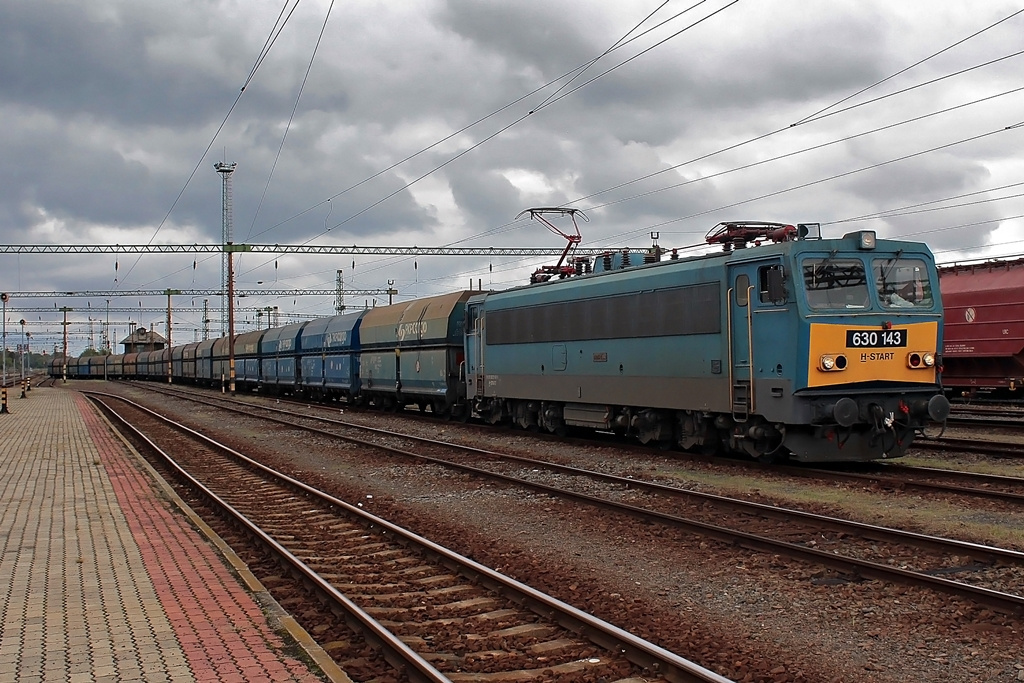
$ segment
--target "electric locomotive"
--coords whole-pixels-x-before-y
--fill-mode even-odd
[[[558,432],[572,426],[633,434],[644,443],[745,453],[764,460],[788,457],[801,461],[860,461],[903,456],[917,433],[948,416],[949,404],[940,390],[942,311],[933,256],[925,244],[878,239],[871,231],[853,232],[839,239],[821,239],[819,226],[736,221],[719,225],[707,235],[707,242],[724,247],[719,253],[596,272],[499,292],[479,293],[468,300],[466,317],[466,399],[484,420]]]

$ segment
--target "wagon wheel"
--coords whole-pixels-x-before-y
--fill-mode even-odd
[[[450,410],[450,406],[448,406],[447,402],[442,399],[435,399],[432,404],[432,412],[443,419],[449,419],[451,414]]]

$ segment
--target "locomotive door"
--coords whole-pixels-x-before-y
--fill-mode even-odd
[[[726,308],[728,312],[727,329],[729,364],[730,403],[734,419],[741,422],[746,420],[753,409],[754,383],[752,335],[752,306],[751,297],[756,279],[756,264],[739,264],[728,269],[729,277]]]

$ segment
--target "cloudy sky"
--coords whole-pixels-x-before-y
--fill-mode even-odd
[[[216,244],[221,237],[221,180],[213,164],[233,162],[234,242],[258,244],[563,247],[564,241],[538,222],[515,217],[526,207],[565,205],[585,210],[581,247],[647,247],[656,231],[662,247],[695,246],[719,220],[821,222],[826,237],[861,228],[928,242],[941,261],[1024,254],[1024,89],[1024,5],[1008,1],[898,0],[642,0],[427,0],[411,2],[304,0],[0,0],[0,245]],[[133,290],[220,289],[221,263],[217,254],[28,254],[0,253],[0,290],[10,292],[7,335],[20,338],[20,317],[42,346],[52,346],[61,328],[55,306],[73,307],[72,353],[89,345],[87,318],[105,318],[106,297],[26,299],[15,292],[117,289],[126,293],[110,300],[113,335],[122,337],[129,321],[163,330],[162,298],[132,295]],[[236,265],[240,289],[333,289],[339,268],[349,289],[385,289],[392,280],[402,299],[465,288],[471,280],[496,289],[520,284],[543,259],[246,254]],[[333,297],[254,296],[241,299],[240,329],[257,323],[253,310],[276,305],[283,315],[331,315]],[[201,297],[175,297],[175,342],[193,341],[201,322]],[[373,298],[349,298],[350,307]]]

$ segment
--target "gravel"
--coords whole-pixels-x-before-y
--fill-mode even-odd
[[[325,437],[304,435],[247,418],[227,419],[210,407],[183,409],[179,401],[120,384],[119,391],[277,465],[390,520],[645,637],[736,681],[772,682],[1024,681],[1024,621],[926,590],[871,581],[847,581],[821,568],[612,515],[570,502],[424,465],[344,447]],[[660,472],[713,471],[714,466],[671,459],[671,454],[625,455],[614,447],[589,447],[538,440],[519,431],[469,429],[453,423],[425,422],[394,414],[355,412],[340,407],[328,414],[347,420],[489,448],[535,454],[646,479]],[[878,497],[878,505],[892,505],[894,494],[856,489],[851,495]],[[749,473],[751,491],[770,475]],[[1020,516],[1009,515],[1004,523],[1019,524]],[[792,501],[772,500],[793,507]]]

